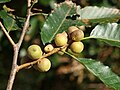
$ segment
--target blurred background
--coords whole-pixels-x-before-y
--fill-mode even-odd
[[[18,72],[14,83],[13,90],[113,90],[109,88],[108,88],[96,77],[85,69],[84,66],[66,55],[61,56],[57,54],[55,54],[49,57],[52,63],[52,68],[46,73],[42,73],[32,68],[28,69],[23,69]],[[32,16],[30,22],[31,26],[30,26],[29,30],[25,36],[24,40],[19,53],[18,64],[19,65],[20,65],[20,61],[26,54],[26,50],[29,45],[33,44],[37,44],[44,48],[44,47],[41,42],[40,35],[40,29],[45,20],[47,14],[49,14],[54,8],[54,3],[60,3],[65,1],[63,0],[39,0],[37,4],[35,4],[32,10],[32,12],[37,13],[45,13],[45,16],[40,14]],[[114,72],[120,76],[120,48],[114,47],[109,46],[109,45],[98,40],[92,39],[88,40],[83,41],[83,42],[85,46],[84,50],[79,56],[77,55],[75,56],[86,58],[91,58],[99,60],[111,68]],[[12,62],[13,53],[13,49],[8,40],[0,28],[0,90],[5,90],[9,76],[11,68]],[[88,6],[97,6],[101,7],[102,6],[116,8],[120,9],[120,0],[73,0],[73,2],[82,7],[82,8]],[[6,3],[6,6],[14,10],[15,11],[11,12],[13,14],[20,17],[25,18],[26,16],[26,10],[27,0],[11,0],[11,2]],[[14,31],[10,32],[11,37],[13,37],[15,42],[17,42],[19,38],[21,31],[22,30],[18,31]],[[83,27],[84,32],[86,36],[90,36],[89,35],[91,31],[94,27],[88,28],[90,27]],[[0,10],[1,10],[4,4],[0,4]]]

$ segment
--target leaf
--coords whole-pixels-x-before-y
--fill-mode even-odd
[[[64,22],[66,22],[66,18],[68,15],[72,15],[72,14],[76,13],[76,7],[75,9],[76,6],[72,3],[65,2],[61,4],[60,5],[60,6],[55,9],[53,13],[52,12],[46,20],[41,30],[41,37],[43,44],[50,42],[49,43],[53,40],[53,39],[56,34],[64,31],[68,29],[67,28],[72,24],[66,23]]]
[[[102,40],[107,43],[113,46],[115,46],[120,47],[120,25],[116,23],[107,23],[109,24],[104,24],[98,25],[94,28],[90,34],[90,38],[94,38]]]
[[[4,3],[9,2],[12,0],[0,0],[0,3]]]
[[[120,77],[113,72],[112,71],[109,67],[104,65],[99,61],[91,59],[85,58],[78,58],[67,52],[65,52],[66,54],[72,57],[76,60],[81,63],[92,73],[97,77],[106,85],[109,87],[110,87],[116,90],[120,90]]]
[[[119,9],[112,8],[102,7],[92,6],[88,6],[86,7],[82,9],[81,10],[78,6],[77,11],[77,12],[81,17],[80,18],[83,22],[88,23],[102,23],[111,22],[115,22],[119,20],[120,18],[120,13]]]
[[[58,33],[65,31],[67,31],[68,27],[73,25],[74,26],[78,26],[82,25],[87,26],[91,25],[91,23],[99,23],[114,22],[118,21],[120,18],[120,13],[118,9],[109,8],[103,7],[100,8],[95,6],[96,7],[88,6],[90,7],[86,7],[82,9],[80,9],[80,7],[75,5],[72,3],[65,2],[61,4],[54,10],[55,11],[51,13],[44,23],[44,24],[41,30],[41,37],[43,44],[49,43],[53,40],[55,35]],[[80,16],[79,18],[79,16],[77,17],[78,13]],[[75,17],[75,18],[72,17],[76,16]]]
[[[0,18],[4,19],[3,20],[4,25],[8,31],[9,32],[13,30],[15,30],[19,29],[18,25],[17,25],[15,20],[10,16],[7,14],[8,13],[3,10],[1,10],[0,13]]]
[[[116,75],[116,74],[112,72],[110,68],[108,66],[104,66],[101,62],[91,59],[83,58],[76,58],[76,60],[83,64],[84,64],[85,67],[96,76],[106,85],[109,87],[114,88],[116,90],[120,90],[120,77]]]

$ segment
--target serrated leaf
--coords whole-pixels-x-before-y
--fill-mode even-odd
[[[48,43],[49,43],[53,40],[55,35],[58,33],[65,31],[67,31],[68,27],[73,25],[76,26],[85,25],[83,26],[88,26],[92,23],[102,23],[118,21],[120,18],[120,13],[118,9],[109,8],[101,7],[102,8],[94,7],[86,7],[82,9],[79,8],[81,7],[76,7],[72,2],[71,5],[66,3],[67,2],[65,2],[60,5],[59,6],[59,7],[55,9],[57,10],[54,10],[54,12],[50,14],[48,18],[46,20],[41,30],[41,37],[43,44]],[[72,18],[65,18],[68,16],[73,16],[78,14],[80,14],[80,17],[76,18],[75,19],[74,21]]]
[[[8,31],[9,32],[13,30],[15,30],[19,29],[18,25],[17,25],[15,20],[10,16],[7,14],[8,13],[3,10],[1,10],[0,13],[0,18],[4,19],[3,20],[4,25]]]
[[[90,34],[90,38],[94,38],[102,40],[111,45],[114,46],[120,47],[120,25],[116,23],[107,23],[109,24],[104,24],[98,25],[94,28]]]
[[[64,22],[66,22],[66,18],[68,15],[72,15],[72,14],[76,13],[76,8],[74,7],[76,7],[73,3],[69,3],[63,2],[65,3],[60,4],[60,6],[56,8],[54,12],[50,14],[48,18],[46,20],[41,30],[41,38],[43,42],[43,44],[47,43],[52,41],[54,37],[57,33],[65,31],[70,25],[70,24]]]
[[[92,73],[97,77],[106,85],[109,87],[110,87],[116,90],[120,90],[120,77],[113,72],[112,71],[108,66],[102,65],[104,64],[100,62],[100,61],[92,59],[84,58],[78,58],[67,52],[65,52],[66,54],[72,57],[76,60],[81,63]]]
[[[81,17],[80,18],[83,22],[88,23],[102,23],[111,22],[115,22],[119,20],[120,18],[120,13],[119,9],[112,8],[102,7],[92,6],[88,6],[82,9],[79,9],[78,7],[77,12]]]
[[[0,3],[4,3],[9,2],[12,0],[0,0]]]
[[[76,61],[77,59],[80,63],[84,64],[87,69],[100,79],[103,83],[109,87],[110,87],[116,90],[120,90],[120,77],[118,76],[114,73],[112,71],[108,66],[104,66],[100,61],[97,61],[92,59],[80,58],[76,58]]]

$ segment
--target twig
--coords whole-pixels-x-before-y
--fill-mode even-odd
[[[42,58],[48,57],[49,56],[59,51],[61,49],[59,48],[55,48],[54,50],[49,53],[44,55],[37,60],[32,62],[26,63],[19,66],[18,65],[17,71],[19,71],[19,70],[29,66],[32,65],[33,65],[38,62],[42,60]]]
[[[23,64],[17,67],[17,71],[19,71],[19,70],[29,66],[31,66],[42,60],[42,59],[51,55],[55,53],[68,46],[68,44],[64,46],[59,48],[55,48],[50,52],[44,55],[37,60],[35,61]]]
[[[15,44],[11,37],[10,36],[7,31],[4,27],[2,23],[0,21],[0,25],[3,31],[12,45],[15,46]]]
[[[7,89],[5,90],[12,90],[13,83],[15,78],[17,66],[17,62],[18,54],[18,47],[16,47],[18,46],[14,47],[14,53],[13,60],[12,67],[10,75],[7,86]]]
[[[28,5],[27,18],[25,23],[23,29],[21,36],[18,42],[18,47],[20,47],[23,40],[28,27],[29,27],[29,22],[31,14],[31,6],[30,8],[31,4],[31,0],[28,0]]]
[[[42,15],[46,17],[49,15],[45,13],[32,13],[31,16],[40,15]]]
[[[27,18],[24,24],[23,30],[19,40],[18,43],[13,46],[14,50],[14,54],[13,59],[12,67],[10,75],[7,86],[7,89],[5,90],[12,90],[12,88],[16,74],[17,70],[17,63],[18,53],[21,45],[26,32],[28,27],[29,27],[29,23],[31,11],[30,5],[31,7],[31,0],[28,0],[28,7],[27,14]]]

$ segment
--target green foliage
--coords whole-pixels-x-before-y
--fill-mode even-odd
[[[118,76],[113,72],[112,71],[108,66],[102,65],[104,64],[100,62],[100,61],[92,59],[84,58],[78,58],[67,52],[65,53],[67,54],[75,59],[79,62],[83,64],[87,69],[97,77],[106,85],[109,87],[114,88],[112,89],[119,90],[120,88],[120,77]]]
[[[9,2],[12,0],[0,0],[0,3],[4,3]]]
[[[112,72],[110,68],[108,66],[104,66],[101,62],[96,60],[84,58],[77,58],[77,59],[79,62],[84,64],[87,69],[100,79],[103,83],[109,87],[116,89],[114,90],[119,90],[120,88],[120,77],[116,75],[116,74]]]
[[[29,44],[37,44],[41,46],[43,51],[43,49],[45,44],[48,43],[54,44],[51,42],[53,42],[55,35],[64,31],[67,31],[68,27],[73,26],[77,26],[78,28],[82,25],[87,27],[87,28],[84,32],[85,36],[89,36],[84,38],[83,37],[82,41],[87,48],[84,48],[83,53],[77,54],[76,57],[68,53],[66,53],[70,56],[71,56],[77,60],[78,62],[83,64],[86,68],[86,69],[92,73],[103,82],[107,86],[116,90],[120,90],[120,77],[113,72],[108,66],[109,66],[112,67],[116,67],[118,63],[118,68],[116,69],[119,69],[119,63],[120,33],[120,25],[118,21],[120,20],[120,13],[119,9],[105,7],[101,7],[84,5],[82,5],[86,7],[82,8],[81,9],[82,4],[82,2],[80,7],[80,5],[76,5],[75,3],[67,1],[64,2],[59,4],[53,3],[55,2],[51,0],[47,2],[45,1],[47,0],[40,0],[37,4],[37,0],[36,0],[36,4],[32,9],[34,16],[31,16],[30,23],[30,28],[29,26],[28,31],[26,34],[23,45],[21,48],[22,51],[22,49],[26,50]],[[71,61],[64,60],[67,59],[63,57],[61,62],[60,60],[58,59],[62,58],[56,53],[48,57],[52,62],[52,69],[46,74],[39,73],[34,70],[28,71],[27,70],[19,72],[14,88],[15,90],[19,88],[22,90],[23,89],[27,89],[32,90],[34,84],[35,90],[36,90],[43,85],[38,85],[40,84],[45,80],[41,80],[46,76],[49,78],[54,77],[56,73],[60,66],[64,66],[71,63]],[[22,29],[25,21],[25,17],[19,17],[24,15],[18,15],[20,11],[21,7],[18,6],[17,8],[12,7],[12,5],[16,7],[18,3],[13,3],[17,0],[13,0],[11,6],[11,2],[7,4],[5,8],[2,8],[5,10],[0,10],[0,19],[6,29],[12,37],[15,43],[20,35],[20,33],[14,30],[17,30]],[[1,61],[0,66],[1,76],[0,76],[2,83],[2,85],[0,81],[0,89],[2,89],[6,88],[7,81],[6,77],[8,77],[8,73],[9,73],[12,61],[12,55],[14,54],[9,54],[13,51],[6,38],[5,37],[0,27],[0,59]],[[89,59],[85,57],[95,58],[99,58],[99,51],[98,49],[103,49],[103,44],[102,42],[102,46],[99,40],[101,40],[107,43],[111,46],[110,48],[112,48],[114,54],[111,55],[109,52],[100,52],[104,56],[108,54],[108,58],[109,62],[105,62],[101,63],[101,62],[95,59]],[[5,3],[10,1],[12,0],[0,0],[0,4]],[[85,0],[86,1],[92,1],[93,4],[97,3],[97,0]],[[19,4],[23,7],[27,5],[24,1],[21,1],[24,5]],[[88,83],[90,80],[87,79],[84,84],[83,87],[86,87],[86,82]],[[97,39],[99,42],[93,42],[95,41],[91,38]],[[86,72],[84,77],[86,80],[86,78],[87,74]],[[107,63],[108,67],[103,64],[103,63]],[[51,6],[51,2],[56,5]],[[50,80],[53,82],[53,86],[55,86],[53,80]],[[90,39],[92,40],[87,40],[84,42],[85,39]],[[12,10],[11,8],[13,8],[16,10],[10,11]],[[22,59],[21,55],[18,59]],[[47,78],[46,82],[50,81]],[[84,58],[77,58],[78,56]],[[19,60],[18,60],[18,66],[19,64]],[[71,67],[72,67],[72,65],[68,65]],[[70,68],[68,66],[67,70]],[[82,87],[83,86],[81,84],[80,87]],[[23,14],[26,15],[26,12]],[[65,56],[66,57],[70,59],[69,57]],[[82,89],[78,89],[78,90],[82,90],[83,88]],[[62,62],[66,62],[64,63],[60,63]],[[21,83],[25,83],[24,85]],[[45,83],[45,87],[47,87],[46,85]],[[78,0],[81,1],[83,0]],[[1,5],[0,8],[2,7]],[[40,5],[40,10],[39,8]],[[47,14],[50,13],[49,15]],[[111,56],[110,58],[109,55]],[[5,67],[7,66],[8,68]]]
[[[9,32],[13,30],[18,30],[19,28],[16,21],[12,16],[8,15],[8,13],[3,10],[1,10],[0,13],[0,18],[4,19],[3,20],[3,22],[5,26],[8,31]]]
[[[110,45],[120,47],[120,25],[116,23],[107,23],[109,24],[104,24],[98,25],[93,29],[90,35],[90,38],[93,38],[100,39],[110,44]]]
[[[55,9],[55,11],[49,15],[49,16],[46,20],[42,28],[41,33],[41,37],[43,44],[48,43],[49,43],[53,40],[55,35],[60,32],[66,31],[67,30],[69,26],[74,25],[78,26],[83,25],[87,26],[88,25],[93,25],[94,23],[98,23],[98,24],[91,32],[90,36],[85,38],[86,39],[93,38],[97,39],[102,40],[110,44],[110,45],[120,47],[120,32],[119,25],[116,23],[107,23],[110,22],[117,22],[120,18],[120,13],[118,9],[109,8],[103,7],[96,7],[89,6],[82,9],[79,8],[81,7],[77,7],[73,4],[70,5],[70,7],[67,3],[63,3]],[[83,58],[76,58],[79,62],[86,66],[86,68],[90,71],[108,86],[115,89],[115,90],[119,90],[120,88],[120,78],[114,73],[111,70],[108,66],[105,66],[101,63],[95,60]],[[79,14],[81,16],[76,16],[75,21],[73,18],[74,14],[77,15]],[[69,18],[66,17],[69,16]]]
[[[41,30],[41,37],[43,44],[50,42],[49,43],[53,40],[53,39],[56,34],[60,32],[63,32],[64,30],[68,30],[66,29],[71,25],[67,23],[65,23],[66,19],[67,16],[75,13],[75,11],[74,4],[72,3],[62,3],[64,4],[60,4],[60,6],[56,8],[54,12],[50,14],[48,18],[46,20]]]
[[[104,7],[98,8],[100,7],[95,7],[89,6],[82,9],[79,8],[81,7],[75,7],[77,6],[72,3],[62,3],[64,4],[59,4],[61,5],[57,7],[54,12],[50,14],[48,18],[46,20],[42,28],[41,33],[41,37],[43,44],[47,43],[52,41],[54,37],[57,33],[62,32],[67,30],[69,26],[76,25],[78,26],[83,25],[87,26],[92,24],[95,23],[102,23],[113,22],[117,22],[120,18],[120,13],[118,9],[108,8]],[[80,17],[78,17],[76,16],[75,20],[72,20],[72,17],[70,17],[75,15],[80,15]],[[66,17],[69,16],[69,18]]]
[[[88,6],[82,9],[79,9],[78,7],[77,13],[81,16],[80,19],[83,20],[87,20],[86,23],[101,23],[114,22],[118,21],[120,18],[120,13],[118,9],[109,8],[105,7],[90,6]]]

